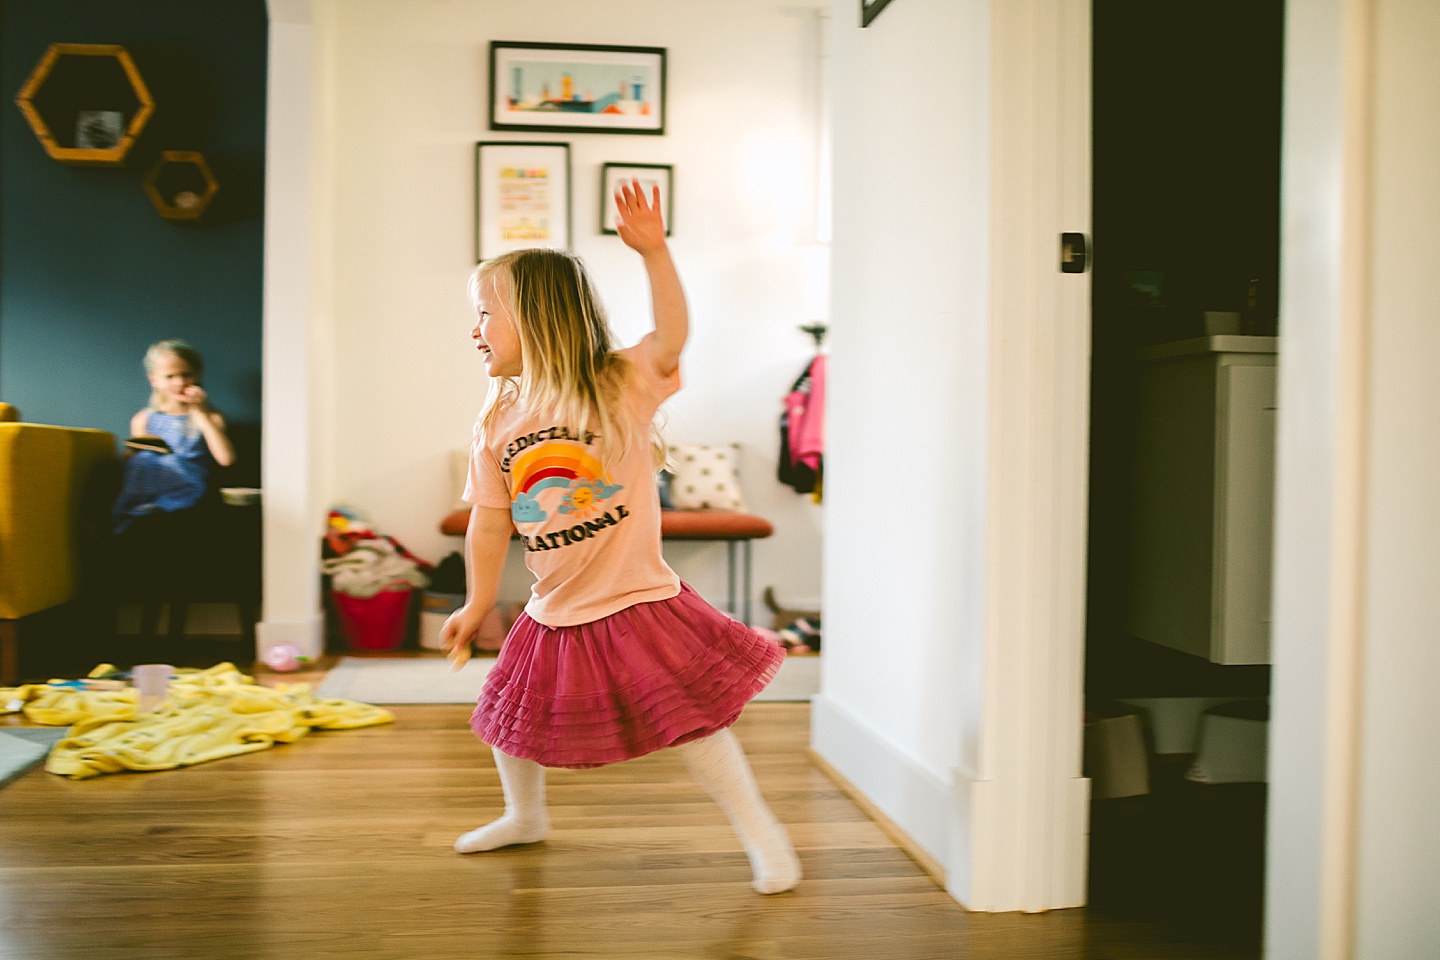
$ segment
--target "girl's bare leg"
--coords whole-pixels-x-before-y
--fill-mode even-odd
[[[510,845],[533,843],[543,840],[549,835],[550,825],[545,804],[545,768],[532,761],[510,756],[492,748],[493,754],[500,777],[505,799],[505,813],[495,821],[463,835],[455,841],[454,848],[459,853],[483,852]]]
[[[752,866],[754,888],[762,894],[773,894],[793,889],[800,881],[802,874],[800,863],[787,833],[766,804],[757,786],[742,747],[728,728],[709,737],[682,745],[677,748],[694,778],[722,808],[743,845]]]

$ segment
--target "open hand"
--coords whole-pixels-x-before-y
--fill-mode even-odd
[[[652,196],[648,201],[638,181],[634,180],[627,184],[623,182],[614,196],[619,215],[616,231],[624,242],[643,256],[653,251],[663,249],[666,244],[665,228],[660,208],[660,189],[658,183],[653,187]]]

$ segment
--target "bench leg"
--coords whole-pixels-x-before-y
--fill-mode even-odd
[[[732,616],[740,618],[743,623],[750,626],[752,585],[751,583],[752,561],[752,545],[750,540],[732,540],[726,540],[727,556],[727,612]],[[737,549],[739,553],[739,575],[737,578]]]
[[[727,556],[727,612],[733,616],[738,613],[736,592],[737,581],[736,574],[736,540],[726,540]]]
[[[744,540],[742,544],[743,592],[743,621],[745,625],[750,626],[752,589],[751,582],[752,556],[751,552],[752,544],[750,540]]]

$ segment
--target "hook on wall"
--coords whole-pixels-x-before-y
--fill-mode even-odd
[[[819,322],[811,324],[799,326],[800,330],[811,335],[814,338],[816,350],[821,349],[825,337],[828,331],[828,327],[824,324]]]

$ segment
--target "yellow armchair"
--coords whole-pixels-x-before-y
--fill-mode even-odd
[[[20,422],[14,407],[0,402],[0,687],[16,684],[20,619],[66,602],[74,596],[77,588],[80,513],[85,487],[97,465],[114,456],[114,435],[102,430],[79,429]]]

